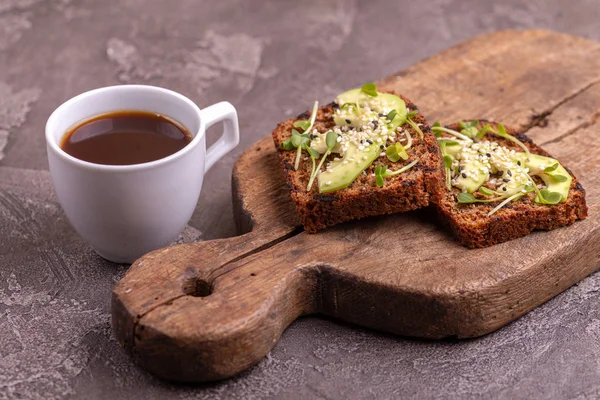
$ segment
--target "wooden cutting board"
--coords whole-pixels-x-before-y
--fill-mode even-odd
[[[203,381],[227,378],[257,363],[270,351],[288,325],[301,315],[320,313],[386,332],[423,338],[469,338],[492,332],[557,295],[599,268],[600,232],[598,228],[600,127],[596,122],[600,108],[600,44],[586,39],[545,31],[504,31],[474,38],[379,82],[380,88],[397,90],[416,102],[431,121],[453,122],[458,119],[487,118],[520,128],[571,168],[588,192],[589,218],[572,226],[550,232],[541,232],[487,249],[471,250],[459,246],[434,220],[429,209],[340,225],[314,235],[305,234],[299,226],[269,136],[243,153],[233,172],[233,199],[240,236],[166,248],[151,253],[136,261],[114,290],[112,302],[113,326],[116,337],[142,367],[161,377],[179,381]]]

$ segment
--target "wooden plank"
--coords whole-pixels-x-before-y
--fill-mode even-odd
[[[239,159],[234,172],[234,203],[242,236],[163,249],[139,259],[113,291],[113,327],[116,335],[141,366],[164,378],[185,381],[202,381],[226,378],[258,362],[274,345],[285,328],[301,314],[322,313],[373,328],[404,335],[433,338],[478,336],[493,331],[548,300],[599,268],[600,236],[597,217],[600,205],[599,178],[595,150],[600,144],[596,119],[600,110],[600,56],[600,45],[588,40],[545,31],[507,31],[482,36],[457,46],[382,81],[382,86],[405,94],[421,106],[421,110],[448,123],[460,118],[486,118],[511,123],[525,130],[574,171],[588,192],[589,218],[570,227],[532,235],[486,249],[469,250],[460,246],[428,216],[428,210],[365,220],[335,227],[313,236],[299,231],[287,188],[279,172],[270,137],[260,141]]]
[[[524,131],[553,110],[600,80],[598,69],[600,65],[600,44],[587,39],[543,30],[523,31],[510,30],[480,36],[445,51],[382,81],[382,88],[398,90],[416,103],[431,122],[438,120],[449,122],[464,119],[483,118],[502,122]]]

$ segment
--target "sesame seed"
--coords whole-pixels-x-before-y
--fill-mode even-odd
[[[347,124],[351,124],[351,120],[349,119],[345,119],[345,121]]]
[[[463,173],[460,175],[464,178],[467,178],[467,175],[464,173]]]
[[[370,144],[373,144],[373,142],[369,139],[365,140]]]

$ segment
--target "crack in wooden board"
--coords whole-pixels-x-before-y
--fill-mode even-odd
[[[218,379],[234,374],[260,360],[272,346],[286,326],[301,314],[320,312],[374,328],[407,335],[431,337],[480,335],[496,329],[565,289],[597,268],[597,183],[594,158],[576,153],[599,144],[588,134],[600,105],[600,95],[596,95],[598,76],[598,44],[589,40],[543,31],[507,31],[479,37],[448,50],[383,81],[382,85],[413,97],[426,113],[435,106],[437,114],[456,118],[467,110],[489,110],[489,114],[475,115],[527,127],[541,111],[552,122],[580,109],[590,123],[559,124],[559,134],[551,139],[547,149],[574,170],[585,186],[594,188],[588,194],[591,218],[574,226],[547,233],[535,233],[523,239],[482,250],[465,250],[426,218],[427,210],[342,225],[317,235],[293,234],[297,221],[285,184],[271,177],[278,166],[270,138],[263,139],[241,157],[234,171],[234,201],[239,225],[249,233],[239,237],[160,250],[136,262],[113,292],[113,325],[117,337],[131,351],[142,366],[165,378],[190,381]],[[182,296],[182,289],[191,279],[212,279],[214,293],[207,297]],[[439,268],[460,257],[480,262],[487,258],[501,260],[490,269]],[[474,96],[468,89],[451,94],[459,85],[498,94],[500,85],[515,85],[521,82],[523,86],[502,96]],[[397,259],[386,259],[386,237],[391,235],[400,248],[403,266],[390,267]],[[546,268],[548,263],[566,264],[578,260],[576,267],[565,273]],[[553,74],[560,85],[537,85],[546,81],[547,62],[553,63]],[[545,59],[526,57],[531,50],[544,51],[544,47],[554,52]],[[540,240],[557,241],[555,248],[540,255]],[[533,137],[540,143],[549,133],[532,126]],[[426,90],[429,84],[438,86],[441,98],[432,97]],[[568,133],[581,147],[567,146],[561,137]],[[545,289],[525,297],[532,281]],[[151,275],[154,266],[165,267],[169,274]],[[383,300],[389,314],[373,303],[373,299]],[[473,78],[474,66],[488,68]],[[520,260],[522,265],[506,265],[511,260]],[[213,273],[227,264],[226,273]],[[582,258],[580,250],[585,247],[590,251]],[[537,82],[522,79],[539,75]],[[336,248],[337,259],[333,260],[331,248]],[[513,67],[515,61],[521,61],[520,70]]]

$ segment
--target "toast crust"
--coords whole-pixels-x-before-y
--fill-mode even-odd
[[[444,186],[440,196],[434,200],[440,220],[452,233],[460,244],[470,248],[481,248],[504,242],[524,236],[535,230],[551,230],[568,225],[587,217],[587,208],[584,189],[572,172],[565,165],[561,163],[573,178],[568,197],[566,202],[553,205],[538,204],[534,202],[535,193],[531,193],[518,200],[510,202],[491,216],[486,216],[498,203],[459,204],[454,197],[460,191],[455,188],[449,192]],[[512,129],[507,128],[507,132],[517,138],[528,147],[531,153],[537,154],[554,158],[525,135],[518,133]],[[496,141],[501,145],[516,151],[523,150],[512,142],[488,133],[483,140]],[[497,123],[480,120],[480,128],[489,123],[493,128],[497,127]],[[446,127],[456,130],[461,130],[457,123]]]
[[[378,158],[347,188],[325,194],[319,193],[317,185],[314,185],[309,193],[307,189],[312,164],[304,151],[302,155],[303,159],[298,170],[294,170],[295,151],[288,151],[281,149],[280,144],[290,137],[294,122],[300,119],[307,119],[310,115],[306,112],[296,117],[280,123],[272,133],[273,139],[290,193],[301,222],[307,232],[312,233],[343,222],[378,215],[409,211],[428,206],[433,193],[440,198],[443,188],[443,170],[440,149],[424,116],[419,113],[412,120],[420,126],[424,134],[423,140],[407,122],[402,127],[410,132],[413,140],[412,147],[408,150],[409,160],[392,163],[384,155]],[[419,160],[417,164],[404,173],[386,178],[384,187],[376,186],[374,171],[377,164],[384,164],[394,171],[413,161],[416,156]],[[331,103],[318,109],[315,127],[320,133],[334,126],[333,116],[336,105]],[[403,99],[409,111],[417,109],[416,105],[397,93],[389,92]],[[330,155],[331,160],[336,155]]]

